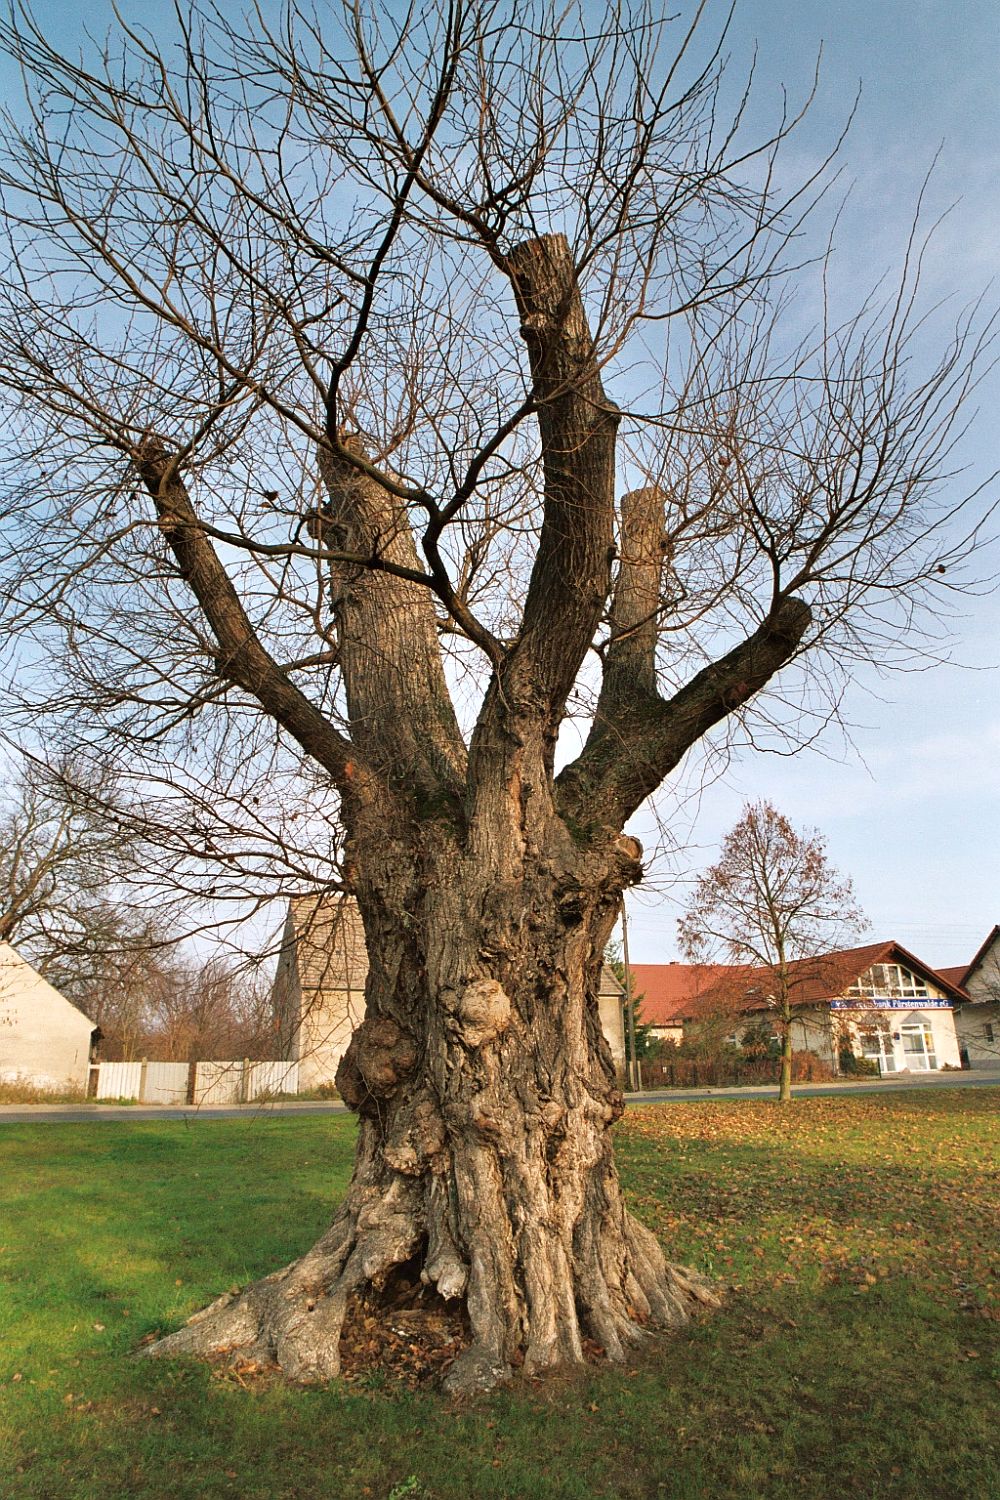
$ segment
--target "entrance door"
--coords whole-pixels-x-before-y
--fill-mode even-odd
[[[900,1026],[901,1041],[904,1067],[912,1071],[928,1071],[937,1069],[933,1035],[930,1024],[926,1018],[921,1016],[914,1016]]]

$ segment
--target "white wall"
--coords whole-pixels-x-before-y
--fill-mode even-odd
[[[996,941],[988,951],[968,981],[966,987],[972,997],[972,1003],[963,1004],[955,1017],[960,1045],[966,1049],[971,1067],[991,1065],[1000,1066],[1000,941]],[[992,1041],[988,1035],[988,1029],[992,1029]]]
[[[791,1024],[792,1051],[811,1051],[836,1072],[838,1065],[836,1035],[828,1005],[801,1009],[794,1012]]]
[[[90,1041],[95,1025],[30,966],[9,944],[0,944],[0,1082],[22,1081],[40,1089],[85,1091],[87,1085]]]
[[[934,1038],[937,1063],[938,1069],[948,1066],[957,1068],[961,1066],[960,1050],[953,1009],[930,1011],[932,1033]]]
[[[609,1046],[615,1066],[620,1068],[624,1064],[626,1053],[626,1043],[621,992],[616,991],[608,993],[600,993],[599,998],[599,1010],[602,1029]]]
[[[854,1052],[860,1057],[862,1049],[858,1037],[858,1028],[872,1027],[876,1024],[885,1029],[887,1054],[890,1049],[895,1072],[916,1072],[923,1071],[904,1050],[902,1026],[920,1017],[928,1021],[933,1041],[934,1070],[939,1071],[946,1066],[956,1068],[961,1066],[959,1043],[953,1009],[921,1007],[919,999],[914,999],[907,1010],[869,1006],[855,1011],[837,1010],[836,1015],[841,1026],[847,1029]]]
[[[974,1000],[1000,1000],[1000,939],[988,949],[965,986]]]
[[[680,1044],[684,1039],[684,1026],[682,1022],[651,1025],[651,1034],[654,1039]]]
[[[1000,1066],[1000,1002],[964,1003],[956,1013],[956,1026],[960,1046],[967,1051],[970,1067]],[[992,1039],[988,1033],[992,1030]]]

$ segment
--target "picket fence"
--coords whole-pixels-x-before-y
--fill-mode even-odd
[[[105,1062],[95,1065],[96,1090],[92,1084],[91,1092],[98,1100],[131,1099],[144,1103],[166,1105],[189,1104],[225,1104],[260,1101],[276,1095],[296,1095],[299,1087],[299,1063],[295,1061],[215,1061],[190,1063],[143,1061]]]

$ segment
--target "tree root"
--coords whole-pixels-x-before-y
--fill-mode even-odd
[[[520,1299],[514,1333],[508,1329],[490,1278],[473,1264],[466,1303],[471,1340],[446,1371],[442,1384],[448,1394],[464,1394],[490,1390],[510,1379],[517,1364],[529,1373],[585,1361],[584,1338],[600,1346],[607,1358],[618,1363],[653,1330],[682,1328],[698,1313],[718,1306],[721,1299],[698,1272],[667,1264],[655,1236],[628,1216],[624,1236],[590,1231],[578,1235],[572,1266],[561,1267],[550,1245],[545,1261],[550,1275],[542,1276],[537,1262],[525,1272],[524,1281],[536,1280],[533,1292]],[[446,1254],[439,1234],[433,1240],[410,1205],[378,1199],[351,1211],[345,1207],[327,1233],[305,1256],[237,1293],[227,1293],[191,1318],[183,1327],[140,1351],[150,1357],[185,1355],[278,1367],[288,1381],[303,1384],[326,1383],[341,1372],[341,1336],[349,1307],[359,1296],[375,1303],[394,1272],[419,1256],[423,1259],[422,1282],[430,1283],[435,1267],[441,1289],[465,1286],[451,1246]]]

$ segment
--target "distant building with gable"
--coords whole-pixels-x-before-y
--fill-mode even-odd
[[[838,1073],[846,1052],[876,1064],[883,1075],[933,1071],[961,1066],[955,1015],[968,997],[947,971],[936,971],[895,942],[882,942],[791,963],[792,1048],[811,1051]],[[738,1044],[748,1031],[760,1032],[775,1014],[774,981],[768,970],[744,965],[668,963],[632,965],[634,992],[641,997],[641,1018],[660,1039],[678,1042],[712,1026]]]
[[[962,1003],[956,1008],[956,1026],[962,1051],[971,1068],[1000,1065],[1000,925],[994,927],[968,965],[938,970],[941,974],[956,984],[963,993]]]
[[[285,1059],[299,1062],[299,1090],[304,1091],[333,1084],[337,1066],[365,1012],[365,983],[369,969],[361,915],[353,898],[338,896],[301,896],[291,899],[282,936],[272,997],[275,1020]]]
[[[67,999],[8,943],[0,943],[0,1083],[23,1083],[40,1090],[86,1092],[92,1045],[96,1038],[96,1025],[75,1005]]]

